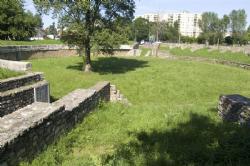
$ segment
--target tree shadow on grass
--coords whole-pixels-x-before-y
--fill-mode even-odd
[[[138,68],[148,67],[147,66],[148,61],[139,60],[135,59],[131,59],[114,57],[101,57],[96,60],[92,61],[92,64],[93,72],[96,72],[102,74],[110,74],[108,73],[116,74],[120,74],[135,70]],[[67,69],[80,70],[82,70],[83,64],[81,63],[77,63],[77,64],[72,66],[68,66]]]
[[[207,117],[196,114],[190,114],[190,122],[179,124],[175,129],[164,131],[153,131],[150,133],[142,132],[136,133],[132,133],[136,138],[136,140],[124,145],[119,146],[113,155],[105,156],[104,159],[104,164],[141,165],[159,166],[162,165],[193,165],[197,166],[204,165],[249,165],[250,161],[250,129],[246,127],[231,123],[216,123]]]

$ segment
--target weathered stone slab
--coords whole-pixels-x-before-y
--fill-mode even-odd
[[[96,96],[102,98],[100,99],[106,101],[110,101],[110,82],[106,81],[101,82],[97,83],[95,86],[88,88],[94,90],[99,93],[96,94],[99,96]]]
[[[94,95],[96,91],[94,90],[78,89],[72,92],[60,99],[53,103],[53,105],[58,105],[56,106],[65,105],[65,110],[67,111],[71,111],[75,108],[79,107],[82,103],[83,102],[87,99]]]
[[[218,108],[219,112],[218,110],[219,117],[220,115],[222,119],[228,121],[232,121],[234,122],[239,121],[240,115],[244,109],[241,108],[245,106],[250,106],[250,99],[240,95],[235,94],[233,95],[224,95],[220,96]]]
[[[16,61],[4,60],[0,59],[0,68],[3,68],[15,71],[30,71],[32,68],[32,64],[29,62],[22,62]]]
[[[35,102],[42,102],[49,103],[50,101],[50,92],[49,85],[50,84],[46,83],[42,85],[34,88],[34,94]]]

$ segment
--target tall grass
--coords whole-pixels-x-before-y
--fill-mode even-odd
[[[24,74],[21,72],[17,72],[6,69],[4,69],[0,68],[0,80],[8,78],[13,77],[20,75]]]

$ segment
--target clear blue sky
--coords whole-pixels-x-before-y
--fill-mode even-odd
[[[227,14],[234,9],[245,9],[247,13],[248,17],[248,26],[250,23],[250,0],[136,0],[136,11],[135,15],[140,15],[146,13],[155,13],[159,12],[176,11],[184,11],[182,10],[193,12],[197,12],[201,13],[207,11],[212,11],[217,13],[221,16],[225,14]],[[26,0],[25,7],[28,10],[32,10],[30,11],[35,12],[35,9],[32,0]],[[51,25],[54,20],[49,16],[43,16],[44,27]]]

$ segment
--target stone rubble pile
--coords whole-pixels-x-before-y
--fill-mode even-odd
[[[221,118],[225,121],[235,122],[239,122],[241,124],[245,124],[250,126],[250,99],[246,97],[236,94],[232,94],[234,95],[224,95],[220,96],[218,108],[218,113]]]
[[[120,89],[119,91],[115,85],[110,85],[110,101],[113,102],[118,102],[122,103],[126,105],[131,105],[131,104],[126,97],[123,96],[125,95],[121,94]]]

